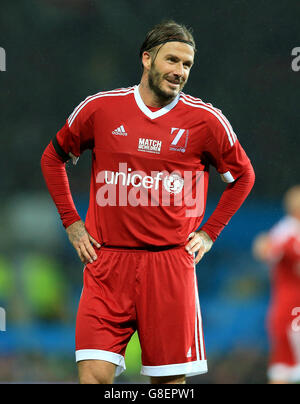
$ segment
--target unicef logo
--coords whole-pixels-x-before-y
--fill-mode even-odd
[[[173,194],[177,194],[181,192],[183,188],[184,182],[183,178],[180,175],[176,174],[169,174],[171,175],[167,175],[163,180],[163,183],[164,187],[168,192]]]

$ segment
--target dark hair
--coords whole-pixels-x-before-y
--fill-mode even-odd
[[[186,43],[193,47],[195,52],[196,50],[195,42],[194,40],[191,29],[181,24],[179,24],[172,20],[169,20],[156,25],[152,30],[148,32],[144,41],[140,49],[140,56],[142,58],[143,52],[152,50],[154,48],[159,45],[167,42],[176,41]]]

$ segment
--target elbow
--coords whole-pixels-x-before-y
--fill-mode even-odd
[[[253,167],[252,164],[250,164],[248,169],[247,172],[249,180],[249,184],[251,185],[251,188],[254,186],[256,178],[256,175]]]
[[[56,152],[52,144],[52,142],[50,142],[44,151],[41,157],[40,162],[41,167],[42,171],[46,168],[44,167],[50,167],[50,166],[54,167],[63,166],[64,164],[60,157]]]
[[[40,166],[43,172],[43,168],[45,167],[47,159],[47,155],[46,150],[48,149],[45,149],[41,157],[40,162]]]

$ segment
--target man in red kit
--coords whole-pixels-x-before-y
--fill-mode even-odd
[[[76,324],[76,360],[78,364],[80,383],[111,383],[125,368],[124,358],[126,347],[133,333],[137,330],[142,350],[142,374],[150,377],[151,383],[185,383],[185,377],[207,372],[207,367],[197,286],[195,266],[211,248],[221,231],[246,198],[254,183],[254,174],[251,164],[228,121],[218,109],[182,92],[187,81],[194,61],[195,43],[192,34],[185,26],[170,21],[156,26],[148,33],[140,51],[143,72],[140,84],[132,87],[100,92],[85,99],[73,112],[44,152],[41,163],[46,182],[71,242],[85,264],[83,290],[79,305]],[[74,163],[85,149],[92,149],[92,168],[89,206],[85,223],[79,217],[71,196],[64,163],[71,158]],[[210,165],[215,167],[224,181],[228,183],[216,209],[206,223],[199,229],[205,210]]]
[[[270,344],[270,357],[268,371],[269,384],[280,384],[300,382],[300,184],[288,190],[284,198],[284,203],[287,215],[267,233],[260,234],[255,240],[253,246],[254,256],[267,263],[271,266],[271,299],[268,316],[268,328]]]

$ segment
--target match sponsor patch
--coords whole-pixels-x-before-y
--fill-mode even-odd
[[[144,138],[139,138],[138,149],[138,151],[151,153],[160,154],[161,151],[162,141]]]

